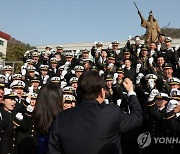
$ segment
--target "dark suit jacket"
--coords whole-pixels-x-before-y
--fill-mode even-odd
[[[86,100],[81,102],[79,106],[66,110],[59,114],[55,122],[50,134],[48,148],[48,154],[108,154],[121,154],[121,148],[120,141],[121,133],[129,130],[141,125],[142,121],[141,110],[137,97],[133,95],[129,97],[131,114],[122,112],[120,108],[116,105],[112,105],[100,104],[95,100]]]
[[[124,70],[124,76],[132,80],[132,81],[135,85],[136,77],[136,70],[135,69],[131,67],[129,70],[126,68]]]

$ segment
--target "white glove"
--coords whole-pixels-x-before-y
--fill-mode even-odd
[[[25,77],[26,71],[26,69],[22,69],[21,73],[23,77],[24,75]]]
[[[109,100],[108,99],[104,99],[104,103],[107,104],[109,104]]]
[[[44,77],[43,84],[46,84],[48,79],[49,79],[49,75],[47,75]]]
[[[39,72],[35,71],[35,75],[39,76]]]
[[[101,53],[101,49],[97,49],[96,51],[96,55],[97,54]]]
[[[28,112],[33,112],[34,108],[30,105],[28,105],[26,109],[27,109]]]
[[[49,75],[47,75],[44,77],[44,81],[47,81],[49,79]]]
[[[77,49],[74,55],[75,56],[77,56],[80,51],[81,50]]]
[[[27,63],[26,63],[22,66],[21,67],[21,72],[22,70],[27,68]],[[25,64],[26,64],[26,65],[25,66]]]
[[[179,102],[176,100],[170,100],[168,103],[166,110],[167,113],[171,111],[178,105],[179,105]]]
[[[4,119],[3,118],[1,112],[0,113],[0,121]]]
[[[53,51],[46,51],[47,56],[49,56],[52,52]]]
[[[136,84],[139,84],[142,77],[144,77],[144,74],[143,73],[139,73],[137,77],[136,78]]]
[[[108,69],[112,69],[114,66],[113,62],[112,64],[111,62],[108,66]]]
[[[31,51],[27,51],[24,53],[24,57],[26,57],[30,52]]]
[[[128,36],[128,40],[131,40],[132,38],[132,36]]]
[[[122,64],[121,68],[122,66],[123,70],[125,68],[125,64]]]
[[[99,74],[101,77],[104,73],[104,71],[102,70],[101,71],[100,69]]]
[[[64,68],[68,68],[71,63],[70,62],[66,62],[64,66]]]
[[[153,89],[150,94],[148,100],[149,102],[153,100],[158,93],[159,95],[159,91],[157,89]]]
[[[33,93],[28,93],[28,97],[26,97],[26,102],[30,104],[31,100],[31,94]]]
[[[113,80],[112,84],[115,85],[117,81],[118,75],[118,73],[114,73]]]
[[[117,79],[118,77],[118,73],[114,73],[113,79]]]
[[[112,44],[111,44],[107,47],[110,49],[112,49]]]
[[[180,65],[180,57],[178,60],[178,64]]]
[[[150,65],[152,65],[152,64],[154,60],[153,56],[152,58],[151,56],[148,60]]]
[[[72,72],[70,73],[75,74],[75,71],[73,70],[70,71]]]
[[[95,41],[94,44],[95,47],[98,42],[96,41]]]
[[[117,105],[120,106],[122,101],[122,99],[118,99],[117,101]]]
[[[67,84],[65,81],[61,81],[61,88],[64,88]]]
[[[161,47],[161,45],[159,43],[157,46],[157,50],[160,51]]]
[[[8,73],[6,73],[5,76],[5,83],[8,83],[9,81],[10,74]]]
[[[178,50],[180,46],[178,45],[175,46],[175,51],[177,51]]]
[[[66,69],[65,71],[64,69],[61,74],[61,79],[64,79],[64,77],[67,73]]]
[[[33,93],[33,86],[29,87],[28,88],[29,93]]]
[[[137,50],[137,55],[138,57],[141,50],[139,47]]]
[[[141,64],[139,62],[136,66],[136,73],[139,73],[141,66]]]
[[[153,56],[155,52],[156,51],[152,50],[150,52],[150,56]]]
[[[23,116],[22,113],[20,113],[18,112],[15,117],[17,117],[15,118],[19,120],[19,121],[23,120]]]

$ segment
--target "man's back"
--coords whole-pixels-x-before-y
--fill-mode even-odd
[[[87,100],[82,102],[79,106],[60,113],[55,122],[49,141],[49,153],[55,154],[59,151],[65,154],[116,154],[120,154],[121,152],[120,140],[121,132],[127,131],[136,127],[140,125],[142,119],[141,114],[141,110],[137,99],[135,95],[130,96],[130,104],[133,108],[132,115],[128,114],[122,112],[118,106],[114,105],[99,104],[97,100]]]

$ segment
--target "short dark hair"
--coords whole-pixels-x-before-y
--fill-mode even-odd
[[[128,60],[128,62],[129,60],[132,65],[132,62],[130,58],[126,58],[125,60],[124,58],[124,62]]]
[[[82,99],[87,99],[89,100],[98,98],[98,96],[100,93],[102,88],[105,88],[106,83],[105,83],[104,79],[100,76],[98,71],[92,70],[88,70],[90,71],[85,71],[80,77],[78,80],[78,85],[77,92],[78,96]]]

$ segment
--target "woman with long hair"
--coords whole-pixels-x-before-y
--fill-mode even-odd
[[[63,109],[63,92],[62,90],[57,84],[53,83],[48,83],[48,84],[41,88],[39,93],[37,99],[36,107],[35,107],[33,115],[33,119],[35,127],[36,128],[38,133],[37,137],[38,147],[38,154],[46,154],[47,150],[48,141],[50,129],[52,124],[54,120],[60,111],[61,112]]]

